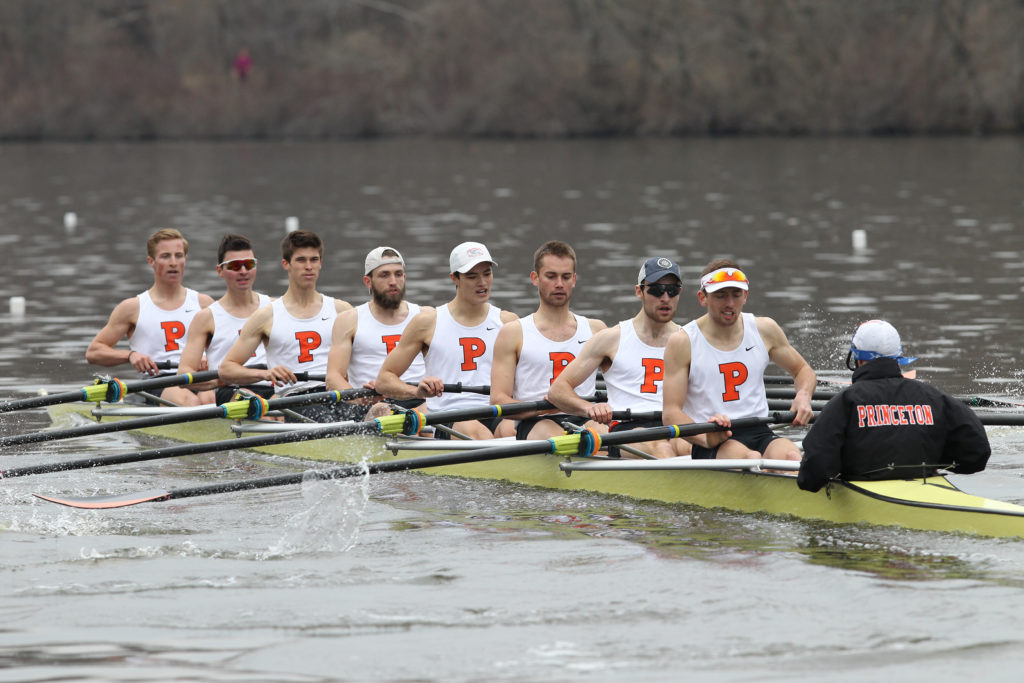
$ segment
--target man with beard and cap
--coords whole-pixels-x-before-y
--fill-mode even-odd
[[[331,390],[346,390],[358,387],[375,389],[377,375],[386,357],[397,345],[407,325],[421,310],[420,305],[405,301],[406,277],[405,264],[402,256],[395,248],[380,246],[369,252],[365,259],[363,281],[372,299],[353,309],[340,314],[334,324],[330,351],[327,362],[326,378],[327,388]],[[360,419],[388,414],[390,409],[387,403],[377,403],[367,411],[369,399],[347,404],[349,419]],[[401,376],[402,381],[416,385],[425,375],[422,355],[417,354],[408,368]],[[404,403],[407,408],[422,405],[422,399],[413,399]]]
[[[904,377],[899,368],[917,359],[904,357],[899,334],[890,323],[880,320],[871,320],[860,325],[853,337],[847,364],[853,371],[853,385],[829,400],[803,441],[804,455],[797,478],[800,489],[816,492],[832,479],[855,480],[907,479],[934,475],[939,468],[960,474],[968,474],[984,470],[991,452],[985,428],[971,409],[961,401],[923,383]]]
[[[664,424],[686,424],[694,422],[714,422],[728,429],[733,419],[767,416],[769,412],[764,384],[764,373],[770,361],[787,371],[794,379],[795,396],[790,409],[796,416],[793,425],[808,425],[812,417],[810,399],[816,384],[816,374],[790,343],[781,327],[773,319],[742,312],[749,293],[749,279],[732,260],[719,259],[708,264],[702,272],[697,297],[708,313],[688,323],[669,342],[665,354]],[[718,431],[687,438],[693,444],[692,457],[696,459],[737,458],[801,459],[799,448],[790,440],[776,435],[766,424],[733,431]]]
[[[529,402],[544,399],[553,381],[577,355],[585,342],[607,326],[601,320],[587,318],[572,312],[569,305],[577,280],[575,251],[564,241],[553,240],[545,243],[535,251],[531,282],[537,288],[540,301],[537,312],[503,326],[497,337],[491,373],[491,403],[497,405],[515,402]],[[521,414],[516,421],[518,439],[540,439],[560,435],[565,431],[560,423],[565,420],[581,426],[588,420],[580,416],[559,416],[540,414]],[[579,389],[585,394],[594,394],[596,381],[596,368]]]
[[[673,321],[682,285],[678,264],[665,257],[651,257],[644,261],[640,269],[634,291],[642,306],[641,311],[632,318],[597,333],[582,347],[579,354],[555,379],[548,393],[549,400],[565,412],[586,417],[600,423],[609,424],[611,432],[662,425],[660,419],[638,419],[613,422],[613,411],[657,412],[662,410],[662,397],[665,349],[670,337],[681,328]],[[660,459],[689,454],[689,444],[680,438],[636,443],[634,447]],[[607,390],[607,403],[593,403],[580,396],[576,391],[598,367],[602,371]]]
[[[444,384],[485,385],[489,383],[494,342],[502,326],[518,317],[513,313],[501,310],[489,302],[495,263],[484,244],[463,241],[450,252],[449,276],[457,289],[451,301],[436,308],[425,307],[410,321],[394,351],[387,356],[376,381],[376,389],[381,394],[398,400],[425,399],[429,412],[488,406],[488,395],[468,393],[443,393]],[[496,417],[483,420],[466,420],[447,426],[473,439],[488,439],[494,436],[512,436],[512,424]],[[401,378],[421,353],[425,364],[425,376],[415,385]],[[435,436],[447,439],[448,433],[441,430]]]

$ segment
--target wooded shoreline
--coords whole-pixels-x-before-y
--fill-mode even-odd
[[[1018,0],[357,0],[103,0],[3,0],[0,9],[0,140],[309,139],[404,135],[533,137],[734,135],[1004,134],[1024,131],[1024,2]],[[233,63],[244,47],[252,58],[245,75]]]

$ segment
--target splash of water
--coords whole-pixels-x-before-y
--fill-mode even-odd
[[[359,463],[365,469],[360,476],[343,479],[331,479],[323,480],[307,473],[302,484],[302,498],[306,506],[286,522],[283,536],[269,549],[265,557],[287,556],[307,552],[346,552],[356,545],[370,490],[370,480],[366,459]]]

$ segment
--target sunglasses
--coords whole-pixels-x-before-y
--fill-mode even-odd
[[[750,284],[748,278],[741,270],[733,268],[721,268],[710,273],[704,276],[701,281],[701,287],[702,289],[710,285],[731,282]]]
[[[239,271],[244,268],[248,270],[252,270],[256,268],[257,264],[257,258],[247,258],[245,259],[235,259],[223,262],[217,265],[221,268],[232,271]]]
[[[679,295],[681,291],[681,286],[677,284],[648,284],[640,286],[642,289],[646,288],[647,293],[654,297],[658,298],[667,293],[670,298],[673,298]]]

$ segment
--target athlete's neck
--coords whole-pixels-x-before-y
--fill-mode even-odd
[[[188,290],[180,282],[168,283],[155,282],[153,286],[148,290],[151,299],[156,304],[169,309],[178,308],[184,301]]]
[[[490,309],[490,302],[484,301],[479,303],[475,302],[468,302],[461,299],[457,296],[447,304],[450,314],[459,322],[467,326],[473,326],[482,322],[486,317]]]
[[[716,347],[725,350],[735,348],[743,338],[745,330],[745,322],[741,314],[736,317],[735,324],[723,325],[714,321],[708,313],[697,319],[697,325],[704,337]]]
[[[633,318],[634,329],[641,340],[652,346],[658,347],[666,345],[670,336],[680,328],[674,321],[670,320],[663,322],[659,322],[651,319],[643,310]]]
[[[250,289],[228,289],[225,294],[218,302],[228,311],[249,309],[254,310],[258,307],[259,302],[259,298],[258,294]]]
[[[368,303],[371,315],[379,322],[386,325],[391,325],[399,323],[405,320],[408,315],[409,310],[408,303],[403,299],[396,308],[384,308],[371,299]]]

